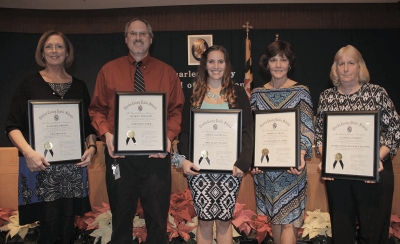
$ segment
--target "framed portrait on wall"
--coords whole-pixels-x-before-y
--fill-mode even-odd
[[[201,56],[207,48],[213,45],[212,42],[212,35],[188,35],[188,65],[199,65],[199,63]]]

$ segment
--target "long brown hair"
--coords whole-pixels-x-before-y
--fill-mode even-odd
[[[201,105],[208,90],[207,81],[209,76],[206,68],[207,64],[208,54],[214,51],[221,51],[224,55],[225,62],[226,66],[223,77],[222,76],[221,87],[222,85],[221,92],[225,99],[231,107],[235,107],[235,103],[236,97],[234,90],[235,85],[231,77],[231,72],[232,70],[231,63],[228,52],[223,46],[218,45],[214,45],[206,49],[201,58],[197,76],[195,80],[195,83],[191,100],[192,106],[199,109]]]

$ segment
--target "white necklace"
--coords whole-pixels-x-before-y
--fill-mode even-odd
[[[213,99],[217,100],[221,97],[221,93],[217,94],[214,94],[209,91],[208,90],[207,95],[209,98],[213,98]]]

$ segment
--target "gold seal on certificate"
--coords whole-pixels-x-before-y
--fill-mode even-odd
[[[127,133],[126,145],[128,145],[130,139],[132,139],[133,142],[136,146],[135,132],[132,130],[128,130]]]
[[[210,166],[210,161],[208,157],[208,152],[206,150],[202,150],[204,151],[201,151],[201,156],[199,160],[199,165],[203,159],[204,157]]]
[[[44,142],[44,146],[45,152],[44,150],[44,155],[46,158],[47,152],[51,152],[50,153],[53,158],[53,152],[52,147],[53,149],[53,144],[50,142],[46,142],[45,144]]]
[[[269,161],[269,158],[268,153],[269,155],[269,150],[267,148],[263,148],[262,150],[261,163],[262,163],[265,156],[266,159],[268,164]]]
[[[336,153],[335,156],[335,160],[333,165],[333,169],[335,168],[337,163],[339,162],[343,170],[344,166],[342,159],[342,154],[340,153]]]

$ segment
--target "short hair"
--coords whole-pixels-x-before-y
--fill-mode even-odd
[[[139,21],[143,22],[147,27],[151,38],[154,38],[154,36],[151,26],[147,20],[140,18],[135,18],[131,20],[125,25],[125,29],[124,36],[126,37],[128,33],[128,29],[131,23],[138,20]]]
[[[44,46],[47,41],[51,36],[56,35],[60,36],[63,40],[66,48],[66,58],[64,62],[64,67],[68,68],[72,65],[74,58],[74,51],[72,43],[69,40],[63,33],[54,30],[50,30],[46,32],[40,37],[40,38],[38,42],[35,54],[35,59],[37,64],[42,67],[46,67],[46,63],[44,59],[44,54],[43,52]]]
[[[293,49],[290,43],[285,41],[276,40],[270,44],[269,44],[264,53],[261,57],[259,63],[261,67],[264,72],[269,73],[268,70],[268,61],[272,58],[278,55],[283,56],[283,55],[287,57],[289,61],[289,64],[292,69],[288,71],[290,72],[292,70],[296,62],[296,57],[294,53]]]
[[[347,45],[347,46],[341,48],[335,55],[333,64],[331,68],[330,77],[332,81],[333,85],[337,87],[340,86],[341,82],[337,73],[337,68],[338,62],[344,55],[345,54],[354,58],[358,62],[359,66],[359,70],[358,81],[363,84],[368,83],[370,80],[369,72],[367,68],[364,60],[361,54],[355,47],[351,45]]]

